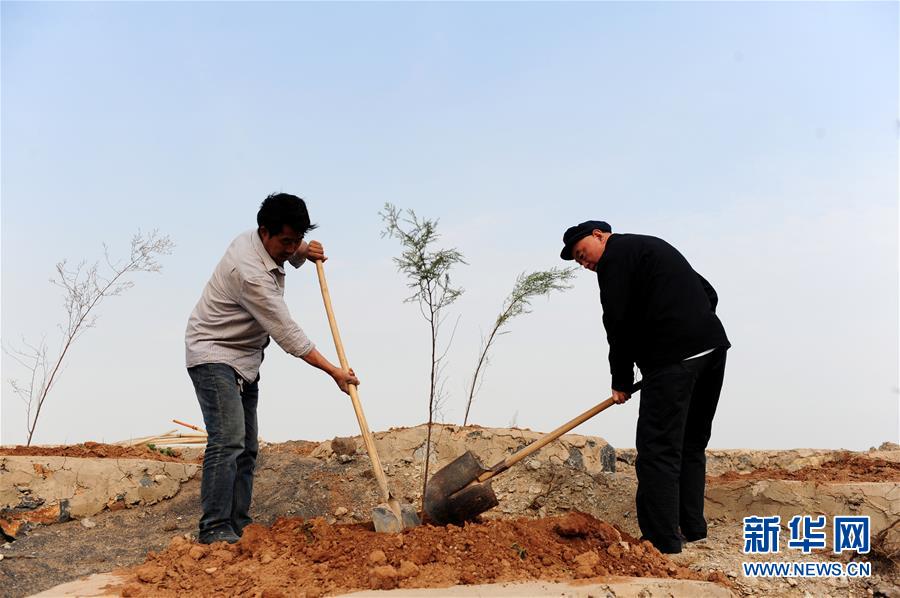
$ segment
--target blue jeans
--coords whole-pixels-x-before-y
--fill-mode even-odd
[[[242,381],[233,368],[222,363],[209,363],[188,368],[202,412],[208,437],[203,463],[201,487],[202,516],[199,525],[200,537],[231,530],[240,535],[244,527],[252,521],[249,512],[252,496],[253,478],[258,451],[257,407],[259,378],[251,383]]]

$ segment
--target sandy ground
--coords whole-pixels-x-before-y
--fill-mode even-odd
[[[310,596],[380,588],[408,588],[492,585],[527,581],[562,593],[570,590],[548,584],[607,583],[612,575],[644,575],[646,590],[653,579],[713,580],[711,586],[747,596],[900,596],[897,569],[888,562],[875,562],[872,578],[827,580],[797,579],[758,580],[740,575],[740,564],[743,560],[741,521],[729,516],[711,521],[709,540],[687,545],[683,553],[667,559],[638,541],[633,499],[636,482],[629,463],[620,463],[618,472],[589,475],[570,463],[521,468],[509,474],[516,482],[483,524],[459,528],[421,528],[402,535],[403,541],[376,534],[366,524],[368,508],[377,501],[367,459],[309,459],[312,442],[268,446],[260,457],[253,513],[260,525],[248,529],[248,538],[235,546],[201,547],[191,540],[199,513],[197,478],[183,484],[177,496],[151,507],[105,512],[93,517],[94,528],[75,521],[37,528],[1,549],[0,582],[4,596],[27,596],[88,574],[118,570],[125,595],[199,595],[294,596],[301,587]],[[896,480],[900,464],[837,452],[822,466],[749,474],[764,479],[798,479],[812,488],[835,479]],[[390,472],[409,501],[415,500],[415,463],[407,469],[397,466]],[[835,556],[824,552],[801,557],[805,560],[830,560]],[[655,586],[660,595],[694,595],[681,593]],[[730,474],[709,483],[728,482]]]

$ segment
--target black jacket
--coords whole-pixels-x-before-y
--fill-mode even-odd
[[[718,298],[713,288],[702,276],[695,272],[685,258],[673,247],[661,239],[650,236],[631,234],[613,234],[608,238],[604,252],[597,264],[596,270],[603,309],[603,320],[610,348],[609,356],[613,389],[629,391],[633,382],[633,364],[637,364],[642,370],[678,362],[709,349],[730,346],[725,330],[715,313]]]

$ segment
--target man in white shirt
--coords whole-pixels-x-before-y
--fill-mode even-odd
[[[202,515],[199,526],[199,541],[207,544],[218,541],[237,542],[245,526],[252,521],[249,515],[255,466],[258,449],[257,410],[259,370],[270,337],[287,352],[330,375],[342,391],[347,393],[349,384],[360,384],[353,371],[344,371],[321,355],[300,327],[291,317],[283,298],[285,279],[284,263],[288,261],[297,269],[307,260],[325,260],[324,247],[317,241],[303,242],[304,235],[313,228],[304,200],[292,195],[281,193],[268,196],[262,203],[257,216],[258,227],[243,233],[233,240],[215,269],[189,319],[185,335],[186,364],[200,404],[208,436],[201,486]]]

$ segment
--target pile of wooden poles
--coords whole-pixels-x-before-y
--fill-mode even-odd
[[[165,447],[191,445],[205,445],[207,441],[207,433],[201,428],[178,420],[172,419],[173,422],[190,429],[195,432],[183,432],[178,429],[171,430],[162,434],[126,440],[115,443],[124,446],[129,446],[146,445],[151,444],[158,447]]]

